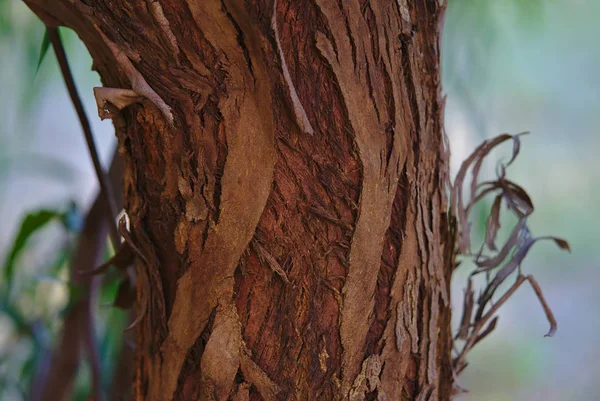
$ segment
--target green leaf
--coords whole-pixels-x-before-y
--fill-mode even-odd
[[[48,28],[46,28],[44,36],[42,42],[40,50],[37,64],[36,69],[34,76],[37,75],[37,74],[42,63],[49,48],[50,43],[49,38],[48,32]]]
[[[29,214],[22,220],[21,226],[15,238],[13,246],[8,256],[4,266],[4,278],[9,287],[12,283],[16,259],[24,249],[29,239],[33,234],[41,229],[54,219],[63,219],[64,213],[52,210],[40,210]]]

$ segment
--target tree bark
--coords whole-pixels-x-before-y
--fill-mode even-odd
[[[119,148],[125,164],[125,201],[133,238],[143,255],[138,266],[138,310],[145,315],[137,329],[135,396],[136,400],[448,400],[452,386],[449,282],[453,261],[446,200],[448,162],[441,119],[444,105],[440,98],[439,35],[444,6],[436,0],[309,0],[69,1],[25,0],[46,24],[72,27],[88,47],[105,86],[132,90],[146,99],[120,112]]]

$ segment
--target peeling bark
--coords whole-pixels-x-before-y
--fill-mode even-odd
[[[109,111],[126,121],[124,129],[118,131],[119,149],[125,161],[126,210],[130,216],[132,239],[144,256],[138,268],[138,300],[149,308],[137,331],[135,398],[139,400],[449,400],[452,386],[449,287],[452,255],[445,195],[448,163],[441,120],[438,31],[444,8],[437,0],[307,1],[227,0],[173,1],[141,0],[125,2],[25,0],[45,22],[72,27],[89,47],[105,87],[123,89],[113,94],[133,97]]]

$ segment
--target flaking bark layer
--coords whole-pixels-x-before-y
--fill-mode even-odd
[[[125,162],[125,194],[132,235],[146,262],[138,266],[138,301],[148,306],[138,330],[135,393],[136,400],[447,400],[452,390],[449,279],[453,260],[446,211],[447,159],[441,122],[439,29],[444,7],[436,0],[306,1],[276,0],[128,1],[26,0],[47,24],[71,26],[88,46],[105,87],[131,89],[148,99],[119,111],[127,126],[119,134],[119,151]]]

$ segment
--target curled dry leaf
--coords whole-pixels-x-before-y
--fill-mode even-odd
[[[552,312],[543,295],[540,286],[532,276],[523,276],[520,269],[522,262],[534,244],[540,240],[551,240],[561,249],[570,251],[569,243],[564,239],[552,236],[534,237],[527,225],[527,219],[534,211],[533,202],[524,188],[506,178],[507,167],[513,163],[520,151],[521,143],[519,138],[527,132],[513,136],[506,133],[484,142],[462,163],[451,191],[451,212],[456,222],[457,253],[470,254],[470,230],[469,213],[474,205],[490,194],[496,193],[486,224],[485,239],[474,259],[477,268],[470,275],[486,272],[488,276],[487,283],[480,295],[475,306],[472,280],[469,278],[463,301],[463,313],[458,332],[454,339],[465,341],[453,362],[455,376],[467,366],[466,355],[474,346],[490,334],[496,327],[499,318],[495,315],[499,309],[514,293],[524,281],[529,281],[543,308],[550,325],[550,330],[546,336],[551,336],[556,332],[557,324]],[[484,159],[497,146],[510,139],[514,142],[512,155],[507,164],[500,163],[497,172],[497,178],[492,181],[479,182],[479,175]],[[497,235],[500,227],[500,217],[503,201],[505,201],[508,211],[512,212],[519,220],[504,243],[498,251],[496,244]],[[495,304],[491,302],[498,288],[517,271],[517,281],[506,290]],[[465,203],[463,200],[465,177],[471,170],[470,197]]]
[[[501,207],[502,195],[498,195],[495,199],[489,216],[486,223],[486,235],[485,242],[490,250],[496,250],[495,242],[498,231],[500,227],[500,211]]]
[[[473,310],[474,304],[474,292],[472,288],[472,280],[469,278],[463,301],[463,308],[461,322],[456,338],[463,340],[467,339],[468,337]]]
[[[132,90],[128,89],[97,87],[93,88],[98,110],[98,115],[101,120],[115,118],[118,112],[129,105],[142,102],[144,98]]]

